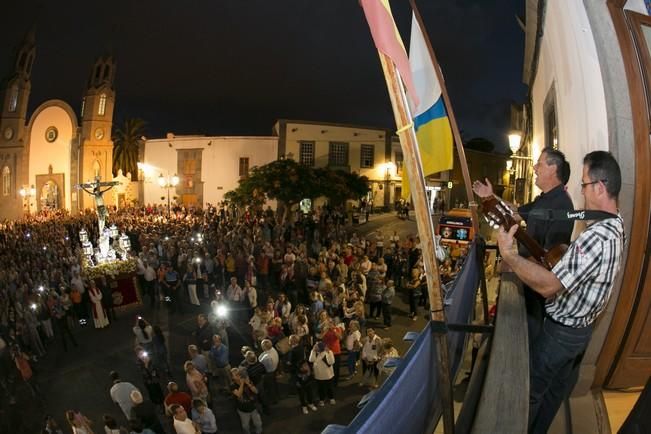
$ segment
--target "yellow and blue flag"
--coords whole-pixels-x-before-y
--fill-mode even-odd
[[[426,176],[453,168],[453,138],[450,124],[443,100],[441,86],[438,80],[433,62],[428,50],[424,36],[416,18],[414,14],[412,21],[409,55],[410,68],[416,95],[412,96],[412,101],[418,101],[416,107],[412,107],[412,113],[424,174]],[[408,199],[410,192],[408,180],[406,174],[402,176],[402,197]]]

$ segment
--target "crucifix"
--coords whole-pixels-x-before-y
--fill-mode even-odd
[[[81,189],[93,196],[95,200],[96,210],[98,217],[99,231],[100,237],[103,233],[105,224],[105,220],[108,214],[102,195],[115,186],[121,183],[117,181],[103,182],[100,181],[100,176],[96,176],[94,181],[83,184],[76,185],[76,188]],[[107,187],[109,188],[102,189],[102,187]]]

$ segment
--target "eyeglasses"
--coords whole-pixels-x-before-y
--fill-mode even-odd
[[[580,183],[582,191],[586,186],[596,184],[600,182],[607,183],[607,179],[599,179],[601,180],[597,180],[588,182],[582,182]]]

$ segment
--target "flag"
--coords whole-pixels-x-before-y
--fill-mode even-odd
[[[412,113],[423,169],[423,174],[427,176],[434,173],[452,169],[453,163],[453,140],[451,128],[442,96],[441,85],[438,80],[433,62],[428,50],[424,35],[414,14],[413,15],[410,41],[409,60],[410,68],[414,83],[417,98],[411,99],[420,103],[413,102]],[[402,197],[408,199],[410,191],[407,176],[402,177]]]
[[[360,2],[370,29],[373,40],[377,50],[390,58],[397,68],[411,98],[413,103],[418,105],[418,95],[414,86],[408,59],[405,48],[395,23],[388,0],[361,0]]]

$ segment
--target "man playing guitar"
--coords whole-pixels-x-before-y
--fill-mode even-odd
[[[533,168],[536,176],[535,185],[543,192],[531,202],[518,208],[518,213],[525,218],[527,224],[526,233],[546,250],[561,244],[569,245],[574,223],[570,220],[542,220],[534,218],[527,218],[529,213],[535,209],[554,209],[573,210],[573,204],[565,189],[565,185],[568,181],[570,176],[570,168],[563,153],[547,146],[542,152]],[[539,294],[525,286],[525,301],[527,310],[530,341],[537,335],[542,324],[545,299]],[[475,180],[472,187],[474,192],[483,199],[493,196],[493,190],[490,182],[487,178],[484,183]],[[518,253],[530,259],[532,254],[520,243]]]
[[[608,213],[606,218],[592,222],[570,245],[567,251],[550,270],[522,258],[514,248],[513,237],[519,226],[498,230],[498,246],[503,259],[523,282],[546,298],[543,331],[530,346],[530,382],[529,433],[546,433],[563,400],[569,395],[577,381],[580,362],[590,340],[595,321],[607,306],[621,264],[625,242],[623,220],[618,214],[617,203],[621,185],[621,172],[618,164],[609,152],[595,151],[586,155],[583,162],[581,189],[585,202],[585,211],[599,211]]]

